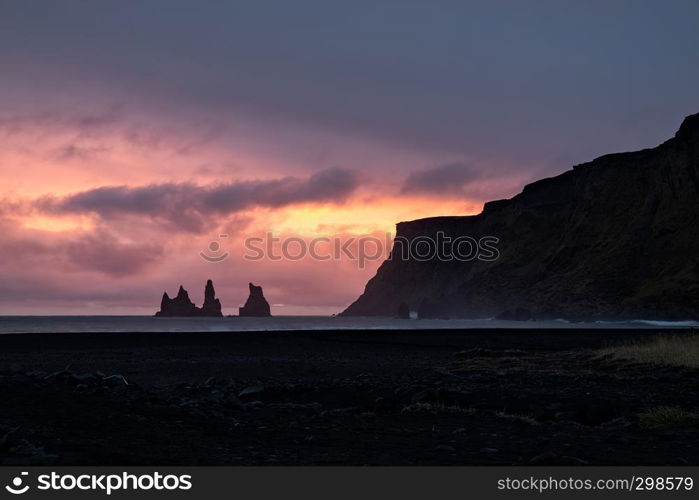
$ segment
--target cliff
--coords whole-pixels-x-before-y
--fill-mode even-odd
[[[423,317],[519,317],[585,319],[699,319],[699,127],[699,113],[686,118],[673,138],[657,147],[636,152],[606,155],[557,176],[529,184],[514,198],[485,203],[482,213],[474,216],[440,217],[397,223],[396,239],[435,238],[440,231],[450,238],[495,236],[499,255],[495,260],[417,259],[410,255],[403,259],[395,243],[390,258],[382,264],[362,295],[341,314],[395,316],[403,302]]]

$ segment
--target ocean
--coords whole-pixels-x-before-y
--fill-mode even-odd
[[[27,333],[100,332],[236,332],[312,330],[338,330],[469,329],[600,329],[615,328],[622,329],[699,328],[699,321],[678,321],[674,322],[643,320],[608,322],[570,322],[562,320],[534,321],[508,321],[488,319],[403,319],[368,317],[295,316],[278,316],[266,318],[236,317],[212,318],[159,318],[148,316],[0,316],[0,334]]]

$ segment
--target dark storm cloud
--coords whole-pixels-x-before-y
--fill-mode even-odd
[[[114,277],[120,277],[134,275],[141,272],[163,256],[164,251],[161,246],[153,244],[137,244],[120,242],[113,236],[108,233],[92,233],[67,243],[64,248],[67,258],[71,264],[81,269],[96,271]]]
[[[449,193],[454,194],[462,193],[465,186],[481,177],[483,174],[476,169],[466,164],[460,163],[451,163],[414,172],[407,177],[403,185],[401,192],[405,194],[429,194],[436,195]]]
[[[42,269],[41,274],[63,270],[93,271],[113,277],[122,277],[135,275],[143,272],[165,254],[165,250],[160,244],[124,242],[108,230],[100,228],[81,234],[69,234],[65,235],[50,233],[23,228],[15,221],[4,219],[0,215],[0,227],[3,237],[0,241],[0,261],[4,264],[12,263],[7,267],[23,272]],[[0,273],[7,270],[0,266]]]
[[[699,109],[696,87],[699,72],[699,34],[699,1],[683,0],[669,2],[599,2],[385,1],[330,2],[317,0],[244,2],[134,1],[115,2],[3,2],[0,6],[0,64],[7,80],[30,89],[87,87],[112,89],[172,109],[196,109],[238,117],[245,113],[271,121],[310,125],[370,137],[421,150],[484,156],[517,162],[525,168],[559,157],[556,171],[606,152],[646,146],[670,135],[680,118]]]
[[[359,176],[355,171],[339,168],[332,168],[317,172],[306,179],[291,177],[269,180],[243,181],[200,186],[189,183],[166,183],[139,187],[111,186],[96,188],[59,198],[49,196],[38,199],[33,205],[36,209],[54,213],[94,213],[106,219],[127,216],[138,216],[165,222],[183,231],[198,232],[206,230],[210,225],[220,222],[219,218],[254,207],[276,208],[299,203],[339,203],[345,201],[359,185]]]

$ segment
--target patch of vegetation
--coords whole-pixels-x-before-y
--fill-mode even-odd
[[[699,412],[687,411],[675,406],[664,406],[651,408],[638,415],[639,419],[639,426],[644,429],[664,429],[682,425],[695,424],[699,423]]]
[[[632,361],[651,364],[695,368],[699,368],[699,335],[676,335],[656,337],[651,340],[641,341],[605,348],[600,351],[600,355],[607,355],[617,359]]]

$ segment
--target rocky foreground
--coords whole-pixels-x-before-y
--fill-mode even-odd
[[[628,363],[600,355],[598,349],[640,336],[626,333],[534,333],[472,333],[410,332],[203,334],[65,334],[0,336],[0,464],[159,464],[303,465],[616,464],[699,464],[699,424],[694,420],[656,427],[644,422],[642,414],[657,407],[676,407],[690,412],[699,409],[699,371]]]

